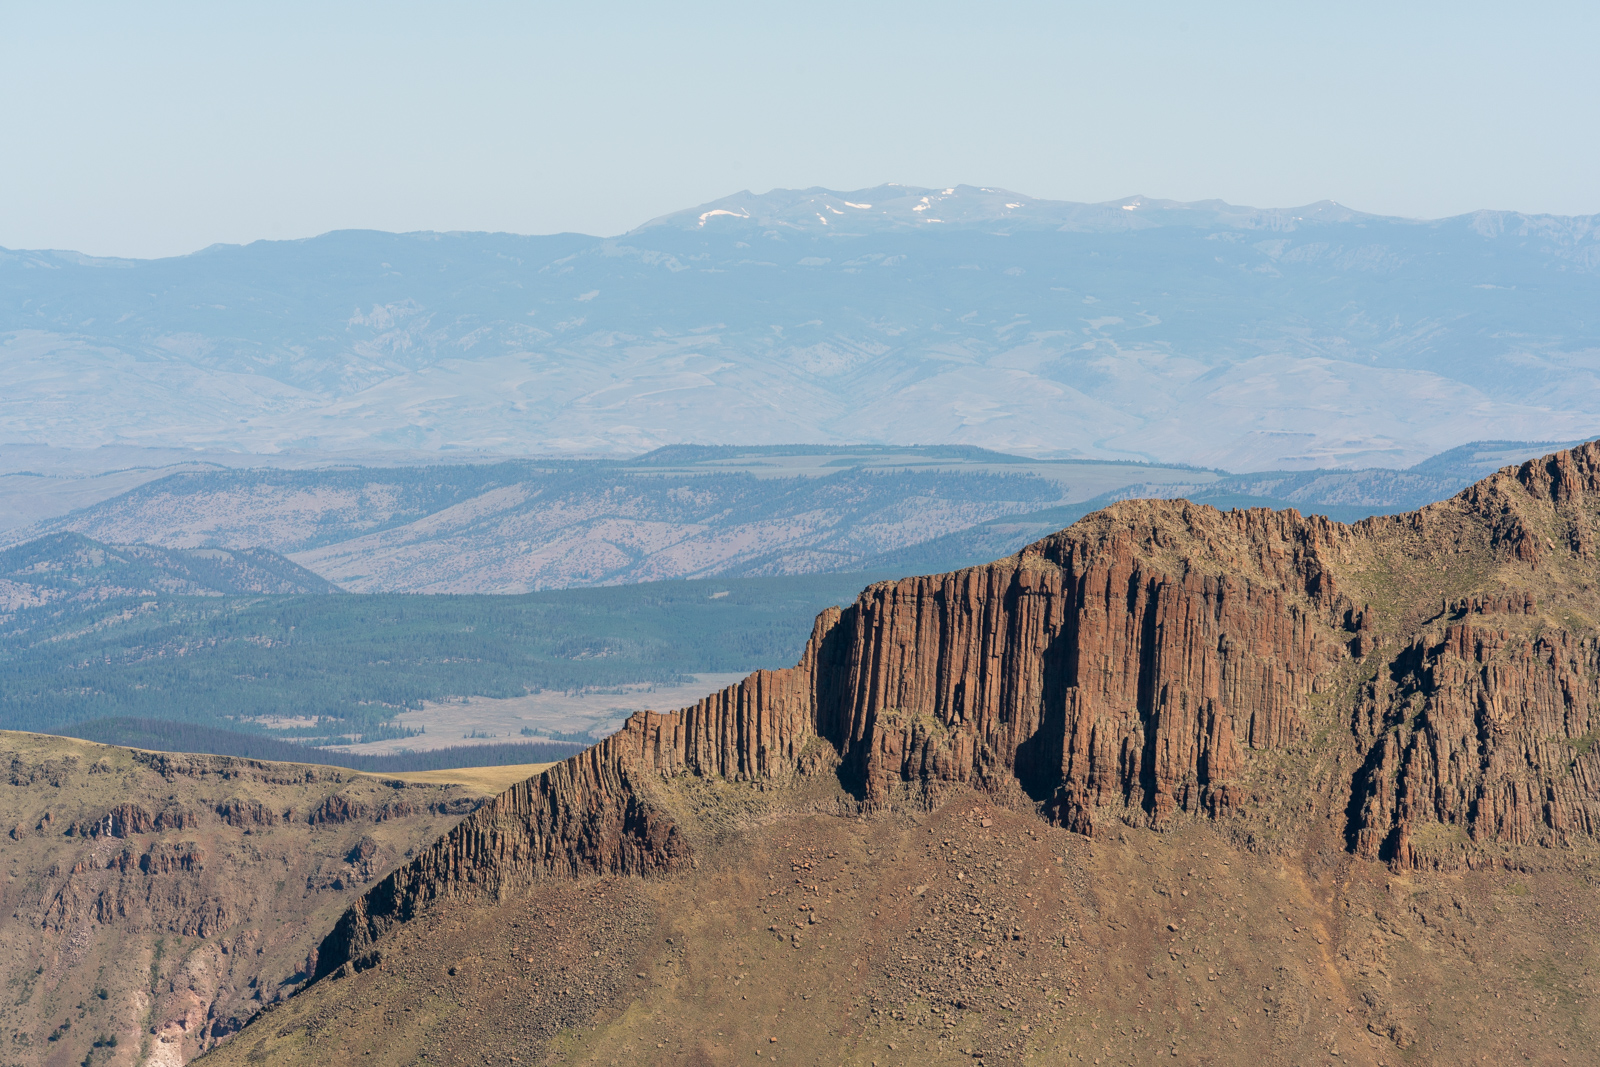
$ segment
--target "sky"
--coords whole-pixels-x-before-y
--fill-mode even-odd
[[[1485,208],[1568,214],[1600,213],[1599,5],[1543,3],[939,3],[435,3],[0,3],[0,246],[137,257],[178,255],[215,243],[305,237],[335,229],[622,233],[650,218],[746,189],[977,184],[1053,199],[1100,201],[1132,195],[1281,207],[1331,199],[1368,212],[1434,218]]]

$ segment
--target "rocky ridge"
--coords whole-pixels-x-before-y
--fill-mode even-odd
[[[693,867],[704,832],[677,797],[697,781],[722,780],[779,789],[808,777],[833,774],[862,812],[935,802],[942,790],[962,786],[1085,835],[1203,818],[1252,850],[1272,851],[1325,830],[1342,836],[1348,851],[1399,870],[1516,866],[1516,849],[1590,846],[1600,809],[1595,630],[1600,442],[1505,469],[1436,506],[1348,526],[1290,511],[1220,511],[1182,501],[1125,501],[987,567],[872,585],[848,609],[824,612],[797,667],[758,673],[689,709],[636,715],[605,743],[509,790],[375,886],[344,915],[319,952],[317,976],[361,970],[386,932],[440,898],[482,890],[497,896],[550,875],[671,873]]]

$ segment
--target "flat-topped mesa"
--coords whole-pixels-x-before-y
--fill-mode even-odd
[[[1043,816],[1086,834],[1112,819],[1161,825],[1179,812],[1222,818],[1274,786],[1242,788],[1251,753],[1307,741],[1313,693],[1342,693],[1317,722],[1324,745],[1362,764],[1352,779],[1327,771],[1299,808],[1335,813],[1354,852],[1404,866],[1467,862],[1439,850],[1457,829],[1470,845],[1558,844],[1600,831],[1600,648],[1592,632],[1570,633],[1577,621],[1599,616],[1593,546],[1600,531],[1600,442],[1504,470],[1438,505],[1346,526],[1319,517],[1255,509],[1225,513],[1184,501],[1122,501],[995,564],[871,585],[849,608],[824,611],[797,667],[758,673],[679,712],[637,714],[602,744],[508,791],[369,892],[324,943],[318,975],[359,960],[380,934],[434,897],[472,888],[493,892],[549,874],[671,872],[692,860],[692,842],[658,792],[680,776],[768,782],[828,766],[867,808],[944,781],[1036,803]],[[1544,615],[1529,582],[1584,601],[1558,617]]]
[[[470,888],[493,893],[540,876],[584,871],[635,874],[673,870],[690,859],[689,841],[652,796],[662,779],[685,775],[743,780],[782,779],[802,769],[802,756],[815,738],[837,751],[843,781],[870,807],[918,781],[963,782],[994,791],[1021,789],[1072,828],[1091,832],[1100,807],[1160,822],[1177,809],[1215,814],[1228,808],[1241,745],[1265,749],[1297,738],[1305,728],[1295,707],[1345,649],[1326,621],[1333,588],[1316,554],[1343,530],[1323,520],[1258,511],[1227,514],[1181,502],[1126,503],[997,563],[958,572],[873,585],[850,608],[824,611],[796,668],[759,672],[679,712],[634,714],[618,732],[582,754],[507,791],[375,888],[345,916],[322,948],[318,976],[360,959],[373,941],[433,898]]]
[[[819,732],[836,743],[869,801],[886,795],[899,782],[941,778],[1001,788],[1009,777],[1068,826],[1089,832],[1098,808],[1141,810],[1158,823],[1177,809],[1213,812],[1229,807],[1229,783],[1241,759],[1240,745],[1268,749],[1295,740],[1305,728],[1296,707],[1347,650],[1333,626],[1338,608],[1331,578],[1318,556],[1348,531],[1324,520],[1260,511],[1224,513],[1182,501],[1122,503],[987,567],[872,586],[840,620],[837,642],[849,651],[831,700],[819,706]]]

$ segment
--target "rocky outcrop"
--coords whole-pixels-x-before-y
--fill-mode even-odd
[[[135,762],[169,781],[188,779],[199,781],[228,781],[247,779],[269,785],[290,786],[323,783],[343,783],[355,777],[353,773],[336,767],[272,762],[245,758],[199,754],[133,750],[132,757]]]
[[[239,828],[264,828],[278,825],[283,819],[278,811],[260,801],[237,798],[230,798],[216,805],[216,813],[227,825]]]
[[[338,792],[328,797],[308,814],[307,821],[312,825],[339,825],[359,821],[382,822],[394,819],[408,818],[418,814],[418,809],[405,799],[389,800],[382,804],[374,804]]]
[[[1594,636],[1578,637],[1560,628],[1533,636],[1491,626],[1458,623],[1446,627],[1441,636],[1420,635],[1396,661],[1403,673],[1381,701],[1372,700],[1366,714],[1380,720],[1367,765],[1357,779],[1350,838],[1357,854],[1392,861],[1398,866],[1471,865],[1483,857],[1472,845],[1485,842],[1561,846],[1600,833],[1600,754],[1592,750],[1598,727],[1600,653]],[[1415,847],[1417,834],[1435,826],[1461,832],[1448,851],[1426,856]]]
[[[133,834],[151,833],[155,828],[155,819],[147,810],[135,804],[123,803],[115,806],[97,819],[80,821],[69,826],[66,831],[69,836],[125,838]]]
[[[194,828],[200,823],[197,814],[179,805],[170,805],[154,815],[141,806],[130,803],[123,803],[114,806],[96,818],[74,822],[65,829],[67,836],[125,838],[133,835]],[[219,805],[218,813],[228,822],[228,816]]]
[[[1482,529],[1504,578],[1539,585],[1549,593],[1545,611],[1531,589],[1504,589],[1446,600],[1434,617],[1423,621],[1358,696],[1353,729],[1367,756],[1352,784],[1347,837],[1354,852],[1403,868],[1475,866],[1499,862],[1491,846],[1565,847],[1600,833],[1600,694],[1600,650],[1597,646],[1593,547],[1600,516],[1600,442],[1500,471],[1430,512],[1456,509]],[[1411,554],[1430,562],[1456,543],[1417,546]]]
[[[1600,617],[1592,568],[1600,495],[1600,442],[1503,471],[1440,505],[1348,526],[1290,511],[1220,511],[1182,501],[1124,501],[990,566],[872,585],[850,607],[821,615],[799,665],[761,672],[681,712],[637,714],[602,744],[508,791],[377,886],[344,916],[318,952],[318,975],[359,966],[385,931],[437,897],[468,889],[494,892],[548,874],[669,872],[692,861],[693,845],[660,792],[685,777],[773,783],[828,767],[866,809],[951,782],[1035,805],[1042,816],[1090,835],[1112,819],[1160,826],[1175,817],[1231,818],[1299,788],[1295,818],[1340,817],[1352,851],[1404,867],[1487,861],[1486,846],[1556,845],[1600,831],[1600,752],[1595,752],[1597,646],[1590,619]],[[1295,754],[1296,769],[1279,762],[1272,784],[1247,780],[1270,751]],[[1358,767],[1311,780],[1314,749],[1318,766]]]

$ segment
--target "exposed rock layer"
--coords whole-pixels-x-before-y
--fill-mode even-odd
[[[835,766],[843,784],[868,808],[943,782],[967,783],[1088,834],[1113,819],[1158,826],[1180,816],[1214,817],[1267,828],[1273,804],[1294,793],[1297,817],[1334,819],[1354,852],[1405,867],[1490,863],[1494,846],[1560,845],[1600,827],[1600,752],[1594,751],[1597,659],[1594,557],[1600,443],[1509,469],[1422,511],[1346,526],[1293,512],[1223,512],[1177,500],[1119,503],[1004,560],[971,570],[873,585],[851,607],[822,614],[800,664],[788,670],[760,672],[686,710],[636,715],[606,742],[504,794],[373,889],[345,915],[321,948],[318,975],[361,963],[376,938],[433,898],[471,887],[497,892],[548,873],[670,871],[692,861],[694,829],[671,815],[660,791],[682,776],[768,783]]]
[[[224,1040],[267,1004],[283,999],[308,976],[313,948],[353,897],[405,856],[414,841],[432,839],[480,798],[458,787],[386,782],[342,770],[213,756],[185,756],[135,751],[40,735],[0,732],[0,826],[6,828],[7,879],[0,887],[0,981],[9,991],[5,1063],[179,1064]]]

